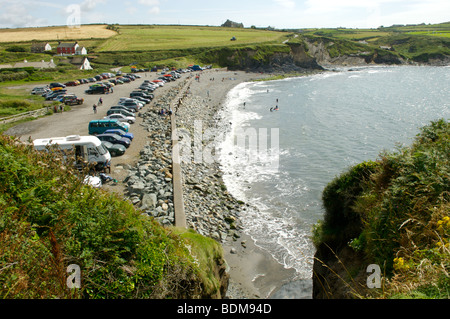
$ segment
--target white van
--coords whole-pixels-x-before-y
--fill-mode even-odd
[[[71,135],[73,136],[61,137],[56,137],[41,139],[37,139],[33,141],[34,148],[39,151],[48,150],[47,146],[54,145],[58,145],[59,149],[63,151],[67,150],[70,151],[74,150],[76,158],[82,158],[87,162],[95,165],[95,170],[101,170],[110,167],[111,161],[111,156],[108,150],[104,147],[99,139],[94,136],[85,136]]]

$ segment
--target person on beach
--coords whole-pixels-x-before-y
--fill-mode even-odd
[[[103,102],[102,98],[100,96],[98,103],[99,106],[101,106]]]
[[[95,104],[94,103],[93,108],[94,114],[98,113],[97,112],[97,105]]]

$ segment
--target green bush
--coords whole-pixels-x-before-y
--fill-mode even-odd
[[[5,49],[5,51],[12,52],[27,52],[26,48],[25,48],[21,46],[15,45],[10,47],[9,47]]]
[[[25,71],[13,72],[9,71],[5,71],[5,72],[0,73],[0,82],[13,81],[15,81],[25,79],[29,76],[29,73]]]
[[[348,246],[364,254],[366,260],[381,266],[385,275],[391,278],[391,284],[384,290],[385,295],[397,297],[406,296],[415,297],[419,296],[434,298],[448,297],[450,258],[450,123],[442,119],[423,127],[411,146],[400,148],[395,152],[381,154],[379,160],[357,165],[328,184],[323,193],[323,200],[326,211],[324,221],[317,224],[314,230],[314,241],[316,246],[327,244],[332,248]]]
[[[84,175],[65,166],[63,159],[53,152],[35,152],[31,146],[24,145],[9,137],[0,135],[0,298],[194,298],[202,295],[200,273],[183,240],[177,235],[161,227],[158,223],[136,211],[130,203],[120,199],[114,194],[87,186],[82,181]],[[66,267],[71,264],[80,265],[82,287],[78,290],[69,290],[66,286]]]

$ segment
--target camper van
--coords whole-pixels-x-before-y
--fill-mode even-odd
[[[89,122],[89,134],[92,135],[103,134],[106,130],[113,129],[120,129],[126,132],[128,132],[130,125],[127,123],[117,121],[119,120],[113,119],[105,119],[101,120],[94,120]]]
[[[39,151],[48,150],[48,146],[55,145],[62,151],[73,151],[77,159],[77,165],[80,158],[85,162],[95,165],[95,170],[101,170],[110,167],[111,161],[111,155],[104,147],[99,139],[94,136],[85,136],[71,135],[73,136],[61,137],[56,137],[41,139],[37,139],[33,141],[34,148]]]

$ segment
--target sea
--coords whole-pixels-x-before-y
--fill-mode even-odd
[[[273,298],[310,298],[312,294],[312,269],[315,250],[311,238],[313,225],[323,218],[324,210],[321,198],[324,187],[336,177],[354,165],[369,160],[377,160],[382,152],[395,152],[401,146],[410,145],[423,126],[441,118],[450,119],[450,67],[412,66],[373,66],[356,68],[338,68],[318,74],[272,81],[241,83],[229,92],[221,116],[229,125],[220,146],[219,160],[227,189],[234,197],[247,203],[253,208],[241,213],[244,232],[252,237],[257,246],[268,252],[285,268],[294,269],[296,274],[292,281],[273,294]]]

